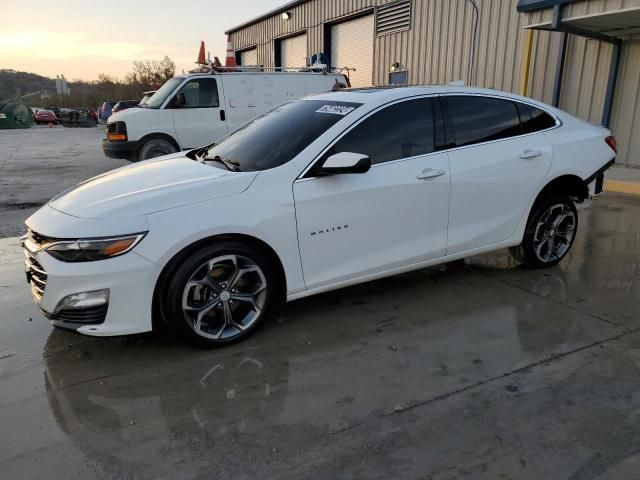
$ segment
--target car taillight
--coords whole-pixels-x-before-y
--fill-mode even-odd
[[[613,136],[607,136],[605,139],[605,141],[610,148],[616,153],[617,153],[617,142],[615,137]]]

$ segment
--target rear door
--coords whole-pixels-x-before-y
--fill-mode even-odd
[[[448,125],[454,136],[456,147],[449,151],[451,170],[451,202],[447,254],[453,254],[486,246],[507,240],[513,235],[522,217],[527,211],[533,196],[549,170],[552,159],[551,146],[540,128],[523,128],[517,103],[509,99],[477,95],[450,95],[442,97],[449,119]],[[526,111],[522,107],[523,117]]]
[[[221,106],[221,89],[216,78],[209,77],[191,79],[184,84],[169,103],[166,108],[172,109],[174,125],[178,141],[182,149],[194,148],[215,142],[227,133],[227,125],[225,113]],[[176,100],[179,94],[184,98],[184,105],[180,105]]]
[[[354,152],[368,155],[372,161],[372,168],[364,174],[348,174],[299,179],[293,185],[303,270],[307,288],[312,289],[443,256],[446,248],[449,201],[449,164],[447,154],[435,151],[439,136],[439,104],[437,98],[422,98],[403,101],[383,108],[365,119],[341,137],[320,157],[319,162],[338,152]]]

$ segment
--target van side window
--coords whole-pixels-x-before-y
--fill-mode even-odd
[[[503,139],[522,134],[522,130],[519,115],[515,103],[509,100],[478,96],[445,96],[450,120],[453,128],[457,146],[465,146],[495,140]]]
[[[430,153],[435,150],[434,120],[432,99],[416,99],[394,104],[374,114],[352,129],[332,147],[325,157],[342,152],[351,152],[365,154],[370,157],[372,164],[377,164],[403,158],[407,158]]]
[[[185,102],[183,108],[208,108],[219,107],[219,98],[216,80],[213,78],[198,78],[187,82],[180,90],[178,94],[183,94]]]
[[[516,103],[520,115],[523,131],[523,133],[532,133],[550,128],[556,125],[556,121],[552,116],[540,109],[530,105],[517,102]]]

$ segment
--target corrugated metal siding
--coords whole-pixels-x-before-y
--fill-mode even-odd
[[[373,84],[387,85],[389,67],[397,61],[409,71],[409,84],[444,83],[456,80],[470,81],[469,57],[474,10],[466,0],[412,0],[411,30],[374,37]],[[552,20],[552,9],[522,14],[516,13],[517,0],[478,0],[480,15],[477,49],[475,85],[515,92],[519,91],[524,33],[522,26]],[[311,0],[290,9],[291,19],[285,22],[278,15],[231,34],[235,49],[258,44],[258,63],[272,67],[274,60],[273,39],[297,32],[308,32],[308,56],[324,51],[324,24],[392,2],[388,0]],[[612,46],[595,41],[572,36],[569,43],[560,107],[590,121],[599,122],[601,118]],[[612,128],[620,143],[619,161],[640,166],[640,102],[638,91],[640,84],[640,45],[625,42],[617,95],[612,118]],[[535,31],[528,96],[551,103],[560,33]],[[640,0],[585,0],[565,6],[563,16],[574,16],[638,6]]]
[[[640,1],[636,0],[585,0],[573,3],[566,5],[563,11],[563,17],[570,17],[598,13],[625,8],[640,6]]]
[[[397,62],[408,70],[410,83],[444,83],[456,80],[469,81],[469,60],[473,14],[473,10],[468,0],[412,0],[411,30],[376,36],[374,46],[374,67],[373,83],[377,85],[387,85],[389,66]],[[477,55],[477,85],[512,91],[518,90],[520,78],[521,48],[523,40],[520,17],[516,10],[517,0],[479,0],[480,16]],[[308,56],[325,50],[323,46],[324,41],[323,22],[332,22],[352,14],[369,10],[377,6],[392,3],[388,0],[311,0],[292,8],[290,21],[285,21],[277,15],[233,33],[231,37],[234,47],[240,49],[254,44],[258,44],[258,63],[272,67],[274,59],[272,39],[292,33],[306,31],[308,36]]]
[[[640,167],[640,36],[623,42],[620,67],[611,127],[618,141],[618,163],[628,166]]]
[[[579,117],[591,122],[600,123],[604,106],[604,102],[612,50],[612,45],[598,41],[570,35],[568,40],[564,79],[561,93],[560,108]]]

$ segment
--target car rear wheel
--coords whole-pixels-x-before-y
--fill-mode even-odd
[[[138,156],[139,161],[150,159],[177,152],[177,148],[170,142],[166,140],[155,138],[157,139],[151,139],[144,143],[144,144],[140,149]]]
[[[556,195],[536,203],[533,208],[528,221],[522,244],[512,249],[514,256],[523,263],[532,268],[543,268],[553,266],[562,260],[568,253],[575,239],[578,225],[578,214],[574,203],[568,196]]]
[[[246,338],[264,321],[277,315],[283,304],[282,289],[276,267],[270,257],[263,252],[236,241],[225,241],[200,248],[181,261],[177,268],[170,272],[160,299],[162,316],[170,328],[192,343],[204,346],[221,346]]]

